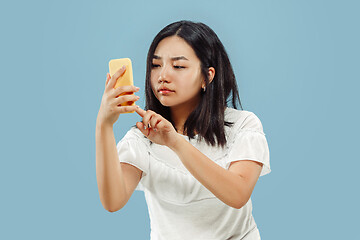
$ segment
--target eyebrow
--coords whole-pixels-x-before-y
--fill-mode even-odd
[[[181,60],[188,60],[186,57],[182,56],[176,56],[178,57],[173,57],[170,59],[174,61]],[[162,59],[160,56],[156,55],[155,56],[154,54],[153,59]]]

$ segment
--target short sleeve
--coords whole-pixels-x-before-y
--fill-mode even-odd
[[[271,172],[270,166],[269,151],[268,145],[262,125],[258,117],[253,113],[249,112],[249,115],[240,125],[234,126],[235,128],[233,132],[233,139],[226,162],[226,169],[228,169],[231,162],[242,160],[252,160],[258,162],[263,163],[262,172],[261,170],[260,176],[266,175]]]
[[[117,149],[119,158],[119,161],[123,163],[127,163],[139,169],[143,172],[141,179],[138,185],[135,190],[145,190],[141,182],[146,175],[148,174],[149,170],[149,155],[148,151],[147,146],[144,139],[135,132],[134,127],[128,131],[124,138],[119,141],[117,145]]]

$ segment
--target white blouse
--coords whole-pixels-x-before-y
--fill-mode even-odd
[[[215,240],[230,239],[257,240],[261,238],[252,214],[252,206],[251,199],[240,209],[232,208],[221,201],[199,182],[192,175],[185,167],[177,155],[168,147],[150,142],[137,128],[133,127],[127,133],[121,141],[117,144],[117,148],[120,161],[135,166],[143,172],[141,179],[136,189],[144,192],[149,212],[151,229],[151,240],[194,239]],[[261,122],[255,114],[248,111],[225,108],[225,120],[235,123],[230,127],[225,127],[227,142],[225,148],[208,146],[204,140],[198,142],[198,135],[189,141],[187,136],[182,136],[210,159],[227,170],[231,162],[241,160],[251,160],[263,163],[262,170],[260,176],[270,173],[269,150]]]

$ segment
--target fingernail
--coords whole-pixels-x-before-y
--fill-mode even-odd
[[[125,69],[126,67],[124,64],[121,69]]]

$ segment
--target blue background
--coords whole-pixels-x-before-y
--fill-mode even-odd
[[[259,179],[252,196],[254,217],[263,239],[353,239],[358,235],[359,195],[357,174],[359,167],[359,96],[359,14],[359,1],[322,1],[318,0],[294,1],[287,0],[261,1],[183,1],[22,1],[2,2],[0,8],[1,44],[1,160],[0,175],[1,193],[0,216],[1,224],[0,239],[149,239],[150,230],[148,214],[143,192],[135,192],[128,203],[121,211],[110,213],[104,210],[99,199],[95,171],[95,125],[108,71],[108,61],[113,58],[130,57],[133,62],[135,84],[141,88],[139,105],[144,107],[144,86],[146,53],[153,38],[166,24],[183,19],[205,22],[218,34],[228,52],[238,80],[241,98],[244,109],[255,113],[263,123],[270,150],[271,173]],[[117,143],[139,117],[135,114],[124,114],[113,127]]]

